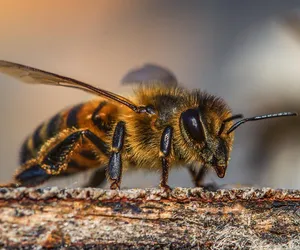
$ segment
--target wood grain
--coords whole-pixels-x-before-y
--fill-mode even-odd
[[[177,188],[170,193],[166,193],[159,189],[136,189],[116,191],[89,188],[73,189],[59,189],[54,187],[45,189],[23,188],[12,189],[6,188],[0,188],[0,247],[7,248],[42,248],[50,248],[73,247],[73,249],[162,249],[285,249],[300,249],[300,190],[246,189],[220,190],[214,192],[205,191],[200,188],[189,189]]]

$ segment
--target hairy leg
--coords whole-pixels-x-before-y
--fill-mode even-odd
[[[93,133],[86,129],[79,130],[73,129],[66,129],[54,137],[48,140],[41,148],[36,158],[32,159],[28,161],[16,172],[15,177],[15,182],[9,184],[6,186],[34,186],[39,185],[48,180],[52,176],[59,175],[66,170],[70,161],[72,157],[80,148],[82,144],[84,139],[87,140],[100,150],[105,150],[106,146],[104,142]]]

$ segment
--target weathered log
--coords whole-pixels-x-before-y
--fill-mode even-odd
[[[158,249],[162,248],[183,249],[284,249],[300,249],[300,190],[245,189],[219,190],[215,192],[211,192],[198,188],[192,189],[176,188],[170,194],[158,189],[136,189],[116,191],[89,188],[79,189],[69,189],[47,188],[43,189],[25,188],[10,189],[0,188],[0,247],[7,248],[42,248],[58,248],[63,247],[109,249],[129,248]]]

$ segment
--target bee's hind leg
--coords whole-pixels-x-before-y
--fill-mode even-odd
[[[16,187],[21,186],[23,186],[29,187],[34,186],[41,185],[51,177],[51,175],[47,173],[47,171],[41,167],[41,165],[37,163],[35,159],[31,160],[24,165],[21,169],[17,171],[14,177],[15,181],[16,182],[12,184]]]
[[[52,176],[56,176],[60,174],[66,170],[73,154],[79,149],[82,143],[83,139],[87,139],[100,150],[107,151],[106,144],[99,138],[89,130],[79,130],[69,129],[62,132],[55,137],[49,140],[43,145],[38,154],[37,158],[30,160],[24,164],[21,170],[17,171],[15,177],[16,185],[21,186],[36,186],[41,184],[47,180]]]

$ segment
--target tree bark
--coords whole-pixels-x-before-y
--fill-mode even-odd
[[[279,249],[300,249],[300,190],[247,189],[219,190],[215,192],[204,191],[200,188],[189,189],[175,188],[172,192],[167,193],[159,189],[138,189],[115,191],[89,188],[73,189],[59,189],[54,187],[41,189],[27,188],[0,188],[0,248],[50,248],[73,247],[73,249],[91,248],[104,249],[162,249]]]

